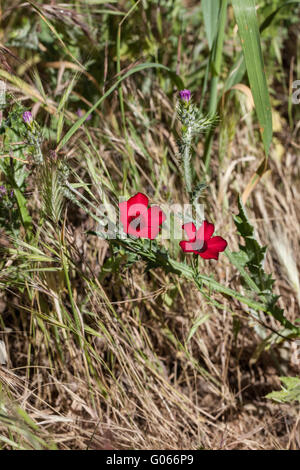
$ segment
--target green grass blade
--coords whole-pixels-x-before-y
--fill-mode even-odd
[[[14,190],[14,194],[16,199],[19,211],[22,224],[27,231],[27,235],[31,231],[31,227],[32,221],[31,217],[28,212],[27,207],[27,202],[19,188],[15,188]]]
[[[272,138],[272,117],[270,101],[265,73],[260,41],[260,35],[254,0],[234,0],[232,2],[241,40],[246,66],[247,72],[259,122],[266,157],[268,154]]]
[[[241,82],[246,71],[246,68],[243,54],[241,53],[235,62],[232,66],[229,74],[225,84],[225,91],[228,91],[231,87],[240,82]],[[260,33],[261,33],[268,28],[276,16],[279,11],[283,8],[296,3],[300,4],[300,0],[288,0],[279,6],[276,10],[266,17],[264,21],[261,24],[259,28]]]
[[[210,50],[211,50],[218,30],[218,17],[220,6],[220,0],[202,0],[202,7],[204,22],[205,29]]]

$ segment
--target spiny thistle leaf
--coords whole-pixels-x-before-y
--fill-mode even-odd
[[[177,115],[179,120],[183,126],[183,133],[182,140],[184,140],[185,131],[188,127],[192,135],[194,136],[200,133],[206,132],[216,125],[218,121],[218,116],[207,116],[203,115],[196,105],[179,101],[177,104]]]
[[[240,198],[238,202],[239,214],[233,218],[238,231],[245,241],[245,245],[239,245],[241,255],[240,256],[240,261],[243,256],[243,262],[250,272],[254,281],[259,288],[261,292],[270,291],[274,282],[271,276],[265,273],[263,265],[267,247],[262,247],[255,238],[254,229],[249,220],[242,202]]]
[[[242,236],[245,243],[244,245],[239,245],[240,252],[230,253],[229,257],[234,264],[239,270],[244,280],[251,289],[257,294],[267,307],[269,313],[275,318],[284,326],[293,330],[296,328],[284,317],[283,311],[277,304],[279,296],[275,295],[272,291],[274,281],[271,275],[266,273],[264,269],[264,263],[266,251],[266,247],[262,247],[255,238],[254,229],[248,218],[243,203],[239,197],[238,203],[239,213],[233,218],[239,234]]]

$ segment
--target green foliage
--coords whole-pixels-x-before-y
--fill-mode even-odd
[[[261,48],[259,28],[256,12],[255,0],[232,0],[233,7],[239,29],[246,67],[253,97],[260,126],[266,157],[268,154],[272,136],[272,120],[271,107],[266,78],[264,70],[264,63]]]
[[[233,253],[228,251],[228,257],[239,270],[243,280],[247,286],[254,294],[258,295],[261,301],[266,305],[268,312],[272,315],[284,326],[292,330],[299,331],[284,316],[283,311],[277,304],[278,296],[273,293],[272,288],[274,281],[271,275],[266,273],[264,269],[264,262],[267,247],[261,247],[256,239],[253,227],[248,218],[243,203],[239,197],[238,203],[239,213],[234,216],[234,221],[238,231],[244,241],[244,245],[239,245],[241,251]]]
[[[182,125],[182,132],[180,140],[178,142],[178,146],[181,159],[184,177],[187,191],[190,196],[191,200],[195,199],[198,192],[197,187],[193,188],[193,177],[191,160],[192,158],[192,146],[194,137],[202,133],[208,132],[217,124],[218,119],[215,115],[208,116],[204,116],[201,110],[194,104],[190,101],[179,100],[177,103],[177,116]],[[200,186],[200,193],[202,190],[203,186]]]
[[[28,17],[22,17],[20,26],[15,28],[11,30],[8,36],[7,46],[18,47],[25,47],[25,48],[37,51],[39,49],[38,44],[39,40],[37,31],[38,27],[36,22],[31,22]]]
[[[69,140],[85,121],[89,114],[96,110],[104,101],[122,82],[124,80],[133,74],[137,73],[149,68],[158,69],[162,69],[171,77],[173,81],[179,88],[183,88],[183,83],[180,77],[176,75],[173,71],[166,67],[160,64],[150,63],[144,63],[133,67],[130,71],[126,72],[122,77],[117,80],[115,84],[110,87],[107,91],[92,107],[88,109],[87,114],[77,120],[62,139],[57,147],[57,151],[58,150],[65,146]]]
[[[202,0],[201,4],[202,6],[205,29],[210,50],[211,50],[217,33],[218,23],[218,17],[220,6],[220,0],[210,1],[212,0]]]
[[[282,384],[282,390],[269,393],[266,397],[280,403],[287,403],[300,402],[300,377],[280,377]]]
[[[240,198],[239,197],[238,204],[239,213],[234,218],[235,224],[239,233],[242,237],[245,243],[244,245],[240,245],[239,260],[243,267],[247,267],[252,279],[259,288],[261,292],[268,292],[272,287],[274,281],[273,281],[272,277],[264,272],[264,261],[267,247],[261,247],[255,237],[254,228],[251,224],[247,216],[245,208]]]
[[[0,449],[7,448],[8,445],[10,449],[23,450],[55,450],[57,446],[53,443],[47,443],[41,436],[42,432],[38,425],[33,421],[26,411],[23,410],[20,406],[12,405],[12,402],[8,404],[8,399],[4,397],[3,388],[0,384],[0,424],[4,425],[8,433],[8,437],[1,434],[0,437]]]
[[[234,221],[242,241],[238,252],[225,251],[235,269],[220,257],[219,265],[182,254],[177,240],[144,240],[130,237],[94,243],[89,234],[105,239],[102,233],[91,230],[93,222],[101,223],[100,205],[116,201],[120,195],[143,191],[155,200],[195,202],[206,195],[215,196],[224,183],[231,185],[227,149],[219,149],[219,165],[216,161],[217,146],[212,146],[219,114],[224,124],[224,147],[228,148],[238,127],[243,123],[230,89],[235,83],[250,84],[267,155],[272,135],[271,113],[265,72],[274,97],[277,93],[280,62],[275,41],[282,45],[290,26],[298,20],[296,2],[235,0],[231,3],[226,0],[203,0],[197,3],[178,0],[107,1],[103,0],[87,0],[66,3],[28,2],[12,10],[9,2],[4,2],[2,32],[3,51],[2,74],[14,96],[7,94],[7,103],[1,108],[0,209],[0,240],[5,230],[10,245],[1,247],[1,283],[1,300],[7,308],[0,316],[3,331],[11,342],[13,326],[21,339],[21,351],[14,345],[11,362],[18,356],[15,373],[35,377],[27,382],[29,402],[16,392],[7,405],[0,394],[0,447],[40,449],[55,447],[45,441],[41,428],[58,431],[60,419],[63,429],[72,429],[72,412],[84,413],[84,440],[97,434],[96,417],[105,414],[118,434],[128,428],[135,436],[142,435],[144,390],[148,399],[154,390],[158,414],[162,399],[169,410],[163,416],[174,415],[171,429],[166,429],[165,436],[176,435],[176,407],[184,405],[191,414],[180,427],[189,438],[194,426],[199,437],[199,419],[191,405],[198,400],[199,373],[222,399],[221,414],[235,399],[226,384],[225,367],[222,390],[217,365],[206,354],[199,330],[213,316],[214,308],[233,315],[233,336],[238,343],[244,327],[241,309],[255,319],[255,332],[265,313],[277,319],[282,326],[267,337],[268,323],[260,328],[262,339],[250,361],[255,362],[263,349],[272,352],[280,341],[298,336],[300,331],[286,319],[273,290],[275,281],[264,269],[266,248],[259,245],[241,200]],[[177,140],[179,130],[173,110],[179,90],[187,86],[201,105],[177,101],[177,116],[182,126],[178,145],[184,178],[182,186],[173,136]],[[268,397],[280,402],[300,401],[299,378],[283,377],[283,391],[271,393]],[[127,396],[133,405],[136,389],[140,403],[135,414],[116,424],[110,415],[120,416]],[[193,289],[197,289],[211,310],[206,314],[198,295],[192,311],[179,312],[182,304],[189,305],[189,293],[194,298]],[[27,125],[22,121],[23,105],[37,113],[38,119]],[[211,365],[218,380],[209,376],[201,365],[202,357]],[[208,133],[203,158],[197,153],[202,147],[202,133]],[[210,154],[214,157],[213,182],[209,180]],[[134,302],[125,279],[132,276],[132,295],[138,294]],[[49,415],[43,410],[48,396],[53,408]],[[28,415],[39,416],[39,405],[42,409],[40,426]],[[77,418],[73,434],[77,438],[81,425]],[[20,398],[27,407],[10,407]],[[62,420],[70,402],[70,419]],[[238,24],[241,44],[237,36],[233,10]],[[126,315],[120,314],[123,304],[129,305]],[[69,446],[63,435],[59,446]],[[61,387],[66,378],[73,387]],[[174,356],[168,353],[168,344],[173,346]],[[230,333],[226,327],[225,345]],[[178,314],[182,326],[176,327]],[[207,219],[213,221],[216,210]],[[76,399],[77,378],[80,382]],[[238,283],[232,289],[231,279]],[[241,185],[238,177],[233,184]]]
[[[30,233],[31,219],[27,207],[27,202],[25,197],[26,185],[26,180],[29,174],[26,168],[26,159],[29,153],[36,154],[36,146],[32,144],[32,139],[26,140],[29,131],[22,119],[23,107],[16,103],[10,109],[9,96],[7,105],[8,113],[6,119],[3,119],[0,130],[3,138],[3,146],[2,150],[7,157],[0,159],[0,168],[3,174],[3,179],[2,183],[6,190],[6,196],[0,200],[0,223],[7,233],[16,235],[20,229],[21,223]]]

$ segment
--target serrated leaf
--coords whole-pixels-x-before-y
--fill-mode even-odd
[[[298,329],[284,317],[283,310],[277,304],[278,296],[273,293],[272,289],[274,281],[271,275],[266,273],[264,269],[264,261],[267,248],[260,245],[256,239],[254,229],[247,216],[245,208],[240,198],[238,201],[239,214],[234,216],[234,221],[238,231],[244,241],[244,245],[239,245],[240,252],[231,252],[226,249],[226,254],[230,260],[236,267],[239,271],[244,281],[251,290],[259,296],[261,302],[263,302],[267,308],[268,313],[278,320],[283,326],[292,330]]]
[[[282,384],[282,391],[275,391],[270,393],[265,397],[280,403],[288,403],[296,401],[300,402],[300,378],[296,377],[280,377]]]

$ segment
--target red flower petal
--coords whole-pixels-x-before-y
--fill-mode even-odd
[[[123,225],[125,233],[141,238],[148,238],[152,239],[156,238],[159,232],[161,224],[165,221],[166,217],[162,210],[158,206],[154,206],[148,209],[148,197],[142,193],[138,193],[127,201],[122,202],[119,204],[120,212],[120,220]]]
[[[196,236],[196,228],[193,222],[191,222],[184,224],[182,227],[185,231],[189,239],[190,240],[194,240]]]
[[[212,251],[222,252],[226,249],[227,245],[227,242],[223,238],[219,236],[214,236],[216,237],[212,237],[207,243],[208,247],[208,250],[214,250]]]
[[[195,250],[195,246],[194,248],[195,243],[194,242],[184,241],[180,241],[179,244],[182,250],[187,253],[193,253],[197,254],[197,252]]]
[[[119,203],[120,215],[120,220],[123,226],[125,233],[128,233],[129,225],[132,220],[140,216],[145,214],[147,212],[148,200],[147,196],[141,193],[140,192],[126,201]],[[135,227],[132,228],[135,230]]]
[[[202,240],[207,241],[212,237],[212,236],[214,232],[215,226],[214,228],[214,224],[212,224],[206,221],[205,220],[199,229],[198,229],[196,237]]]
[[[148,221],[150,226],[160,225],[166,220],[166,216],[162,210],[157,206],[153,206],[148,209]]]
[[[207,250],[198,254],[204,259],[213,259],[218,260],[219,254],[218,252],[211,249],[207,249]]]
[[[149,201],[147,196],[141,193],[137,193],[134,197],[133,195],[127,202],[129,208],[130,207],[135,204],[144,206],[146,210],[147,206],[148,208],[148,203]]]

